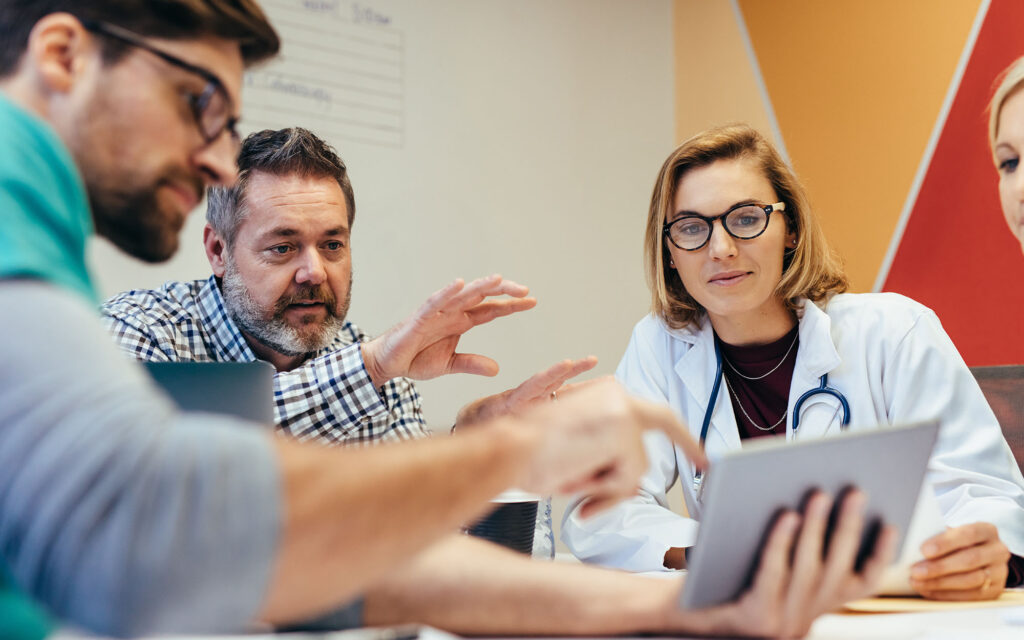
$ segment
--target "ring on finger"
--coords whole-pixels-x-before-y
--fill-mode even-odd
[[[557,398],[557,391],[552,391],[550,395],[550,399],[554,402]]]
[[[987,591],[992,585],[992,581],[989,568],[985,567],[983,570],[985,578],[983,584],[981,588],[982,591]]]

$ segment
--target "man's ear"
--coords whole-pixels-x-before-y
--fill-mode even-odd
[[[100,61],[98,43],[75,16],[67,13],[52,13],[40,19],[31,30],[26,51],[20,64],[24,68],[28,65],[39,90],[44,94],[56,93],[69,93],[88,64]]]
[[[205,252],[214,274],[217,278],[222,278],[226,269],[227,253],[228,249],[226,244],[215,230],[208,223],[204,226],[203,237]]]

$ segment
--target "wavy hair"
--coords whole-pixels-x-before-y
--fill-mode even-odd
[[[817,302],[847,290],[849,283],[838,257],[828,244],[820,225],[813,215],[803,186],[772,145],[757,131],[747,125],[737,124],[707,130],[685,141],[670,154],[662,166],[653,189],[645,233],[644,250],[645,272],[652,295],[652,312],[660,317],[672,328],[683,328],[706,311],[687,291],[675,270],[669,266],[669,253],[663,234],[665,222],[673,211],[677,189],[681,179],[688,171],[719,161],[744,158],[753,160],[773,187],[780,201],[785,203],[785,217],[788,229],[796,234],[797,246],[784,254],[782,277],[775,291],[789,309],[797,310],[801,297]]]

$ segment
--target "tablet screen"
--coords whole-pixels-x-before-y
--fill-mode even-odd
[[[937,421],[910,426],[897,426],[841,434],[826,438],[788,443],[781,438],[760,439],[715,461],[705,478],[704,507],[697,543],[688,557],[689,571],[680,603],[686,608],[702,608],[735,601],[751,582],[763,543],[775,518],[785,509],[799,510],[808,494],[818,488],[835,497],[855,486],[868,496],[860,562],[869,554],[881,522],[896,526],[899,532],[898,549],[902,545],[938,431]]]

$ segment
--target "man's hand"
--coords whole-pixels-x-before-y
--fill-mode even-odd
[[[498,364],[490,358],[481,355],[456,353],[456,349],[461,336],[470,329],[499,317],[530,309],[536,305],[536,298],[527,297],[528,287],[503,279],[500,275],[494,275],[465,284],[461,278],[432,295],[413,316],[380,336],[363,344],[362,351],[365,366],[374,385],[379,388],[390,379],[403,376],[423,380],[453,373],[467,373],[492,376],[498,372]],[[511,296],[503,299],[487,299],[503,295]]]
[[[822,614],[836,609],[846,602],[869,595],[877,585],[894,552],[896,533],[894,527],[884,527],[877,540],[873,553],[858,573],[854,567],[861,539],[865,498],[862,492],[854,491],[845,497],[840,508],[840,516],[830,538],[826,535],[832,500],[820,491],[809,500],[802,518],[793,512],[784,513],[776,523],[763,550],[752,586],[736,603],[694,612],[670,612],[669,619],[689,613],[691,623],[696,622],[702,633],[782,638],[797,638],[806,634],[815,618]]]
[[[456,419],[456,427],[460,428],[487,420],[501,415],[518,413],[534,403],[553,399],[556,392],[561,392],[566,381],[591,369],[597,364],[597,358],[592,356],[578,360],[564,360],[541,372],[534,375],[516,387],[494,395],[481,398],[463,407],[459,412]]]
[[[622,386],[609,378],[585,384],[556,402],[536,403],[506,425],[534,441],[533,452],[518,487],[541,495],[582,493],[590,497],[580,512],[585,516],[635,495],[637,484],[648,466],[642,442],[643,430],[658,429],[667,434],[699,468],[706,468],[707,462],[696,441],[667,407],[656,405],[629,395]]]
[[[921,549],[925,559],[914,565],[911,570],[911,586],[924,597],[939,600],[982,600],[998,598],[1004,588],[1008,573],[1009,550],[1000,540],[996,527],[989,523],[976,523],[948,529],[924,542]]]

